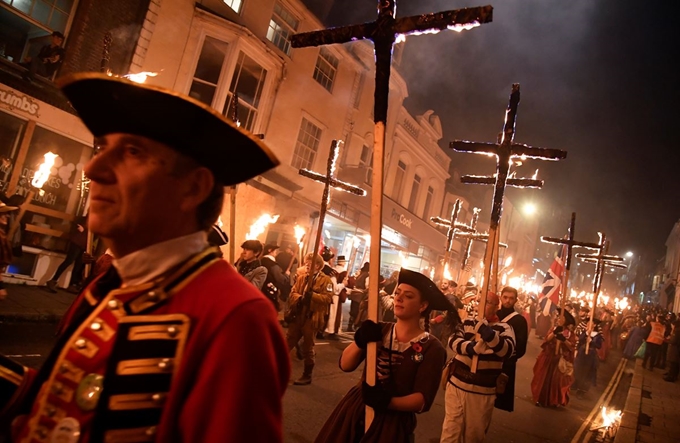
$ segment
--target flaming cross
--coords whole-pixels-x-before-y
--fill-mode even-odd
[[[392,50],[398,36],[409,34],[434,33],[448,29],[460,31],[491,22],[493,7],[487,6],[455,10],[396,19],[396,0],[378,0],[378,16],[376,21],[359,25],[353,25],[299,34],[291,36],[291,45],[295,48],[343,43],[361,39],[373,40],[376,63],[376,71],[374,101],[374,121],[373,174],[371,204],[371,221],[370,234],[378,246],[370,248],[370,274],[376,276],[380,273],[380,243],[382,227],[382,205],[384,174],[384,150]],[[368,318],[377,322],[378,304],[378,278],[369,281]],[[367,359],[367,383],[375,386],[376,356],[376,344],[369,344]],[[372,412],[367,408],[366,430],[370,425],[372,418]]]
[[[359,187],[336,179],[334,175],[340,145],[343,141],[333,140],[331,146],[327,163],[327,170],[325,175],[305,169],[300,169],[299,174],[305,177],[324,184],[324,187],[319,215],[318,226],[316,234],[313,252],[318,254],[323,226],[328,205],[330,201],[330,187],[359,196],[366,196],[366,191]],[[306,292],[312,289],[313,278],[308,279]]]
[[[513,84],[508,106],[506,110],[503,131],[500,136],[500,140],[495,144],[464,141],[454,141],[450,143],[450,148],[456,151],[497,156],[497,171],[494,177],[480,177],[468,176],[460,179],[464,183],[489,184],[493,182],[495,186],[488,239],[484,261],[485,276],[482,294],[486,294],[491,287],[496,287],[496,277],[493,286],[491,280],[491,269],[498,256],[499,230],[504,195],[506,186],[537,187],[542,186],[542,181],[534,179],[508,179],[508,176],[512,158],[529,158],[541,160],[558,160],[566,158],[566,151],[534,147],[523,144],[514,143],[515,127],[518,106],[520,99],[520,84]],[[478,308],[478,316],[480,320],[483,318],[486,301],[483,295]]]
[[[449,264],[450,254],[452,247],[454,238],[458,232],[471,232],[475,230],[469,226],[457,221],[462,204],[460,199],[456,199],[455,203],[452,209],[450,220],[447,220],[437,216],[429,218],[432,222],[439,226],[447,227],[447,238],[445,247],[444,262],[442,269],[442,275],[443,275],[445,267]]]
[[[562,284],[562,292],[560,300],[560,315],[563,321],[565,316],[565,305],[568,294],[569,277],[571,264],[572,252],[574,247],[582,247],[599,251],[603,248],[599,243],[580,242],[574,239],[575,231],[575,224],[576,214],[574,211],[572,214],[569,228],[567,238],[562,239],[558,238],[544,236],[540,237],[542,242],[552,244],[566,246],[565,263],[565,269],[564,284]],[[556,350],[556,354],[559,353],[559,342]]]
[[[589,352],[590,334],[593,329],[593,324],[594,316],[600,291],[605,268],[607,266],[624,269],[627,268],[622,257],[607,254],[609,248],[609,244],[604,233],[598,233],[599,237],[598,248],[598,252],[594,254],[576,254],[576,257],[581,259],[584,263],[591,263],[595,264],[595,272],[593,280],[593,305],[588,326],[588,337],[586,343],[586,356]]]

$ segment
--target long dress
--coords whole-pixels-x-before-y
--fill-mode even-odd
[[[425,399],[425,406],[422,412],[429,411],[439,387],[442,370],[446,360],[446,351],[440,342],[432,335],[425,333],[418,339],[408,343],[399,343],[393,338],[394,332],[392,323],[380,323],[383,327],[383,346],[378,349],[378,373],[384,388],[395,396],[404,396],[417,392],[422,393]],[[365,425],[365,406],[362,396],[362,384],[365,379],[365,369],[359,384],[350,389],[336,407],[315,439],[315,443],[350,443],[387,442],[406,443],[410,442],[416,426],[415,413],[411,412],[388,410],[384,412],[376,412],[368,431],[364,433]]]
[[[591,333],[592,340],[589,347],[588,354],[585,353],[587,332],[583,331],[579,336],[578,345],[578,350],[574,362],[574,376],[575,378],[573,386],[576,391],[587,392],[590,387],[596,385],[598,364],[597,350],[602,346],[603,338],[599,331],[595,331]]]
[[[628,359],[633,359],[637,351],[643,342],[644,340],[644,331],[641,327],[636,325],[630,330],[628,334],[628,339],[624,351],[624,357]]]
[[[611,333],[611,326],[612,322],[609,320],[603,320],[601,326],[602,324],[602,330],[603,342],[601,348],[597,350],[598,357],[600,361],[605,361],[607,357],[612,346]]]
[[[556,355],[555,349],[559,340],[552,338],[550,340],[546,339],[542,345],[542,350],[537,359],[533,369],[534,376],[531,383],[531,388],[533,401],[543,406],[566,406],[569,401],[570,388],[574,380],[573,372],[574,354],[566,345],[561,344],[559,354]],[[572,350],[576,343],[576,337],[574,333],[569,331],[564,331],[564,335],[568,342],[572,344]],[[559,363],[562,357],[568,363],[567,367],[571,365],[571,372],[567,368],[566,373],[561,371]]]

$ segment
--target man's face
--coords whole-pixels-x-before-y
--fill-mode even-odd
[[[319,265],[317,264],[314,268],[314,270],[310,269],[312,268],[312,260],[308,259],[306,259],[304,263],[305,270],[309,273],[314,273],[319,271],[323,268],[323,264]]]
[[[275,257],[278,255],[279,251],[279,249],[276,249],[269,252],[269,254],[270,256]]]
[[[517,301],[517,298],[516,298],[514,293],[509,291],[504,291],[506,292],[502,292],[500,299],[502,307],[506,309],[508,309],[513,308]]]
[[[449,287],[449,283],[447,280],[443,280],[440,285],[440,289],[444,292],[448,291]]]
[[[189,184],[186,178],[179,177],[174,170],[181,155],[163,144],[144,137],[118,133],[107,135],[98,140],[98,154],[85,166],[85,174],[91,179],[89,227],[93,233],[110,240],[114,253],[117,247],[124,248],[117,251],[128,253],[152,244],[187,233],[187,211],[194,212],[196,207],[187,208],[186,194]]]
[[[52,35],[51,38],[51,42],[52,46],[61,46],[63,42],[63,38],[60,38],[62,37],[56,35]]]
[[[246,249],[242,249],[241,258],[243,260],[247,262],[250,262],[256,259],[257,256],[255,252],[251,250]]]

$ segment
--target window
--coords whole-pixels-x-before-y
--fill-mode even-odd
[[[279,3],[277,2],[275,5],[272,17],[270,20],[269,27],[267,33],[267,39],[269,40],[287,55],[290,55],[291,44],[290,39],[291,35],[294,34],[297,29],[299,22],[294,16]]]
[[[321,47],[313,75],[314,79],[326,89],[331,92],[338,65],[338,60],[328,49]]]
[[[0,48],[4,48],[4,54],[5,58],[16,63],[24,61],[26,57],[36,55],[42,46],[50,43],[50,36],[54,30],[66,34],[67,27],[74,8],[75,0],[0,0],[3,4],[0,8]]]
[[[49,28],[50,30],[64,32],[75,0],[1,0],[13,7]]]
[[[234,93],[238,94],[238,119],[242,127],[252,132],[256,120],[258,109],[267,71],[256,62],[241,51],[239,57],[232,79],[227,100],[224,107],[223,114],[229,116],[229,112]]]
[[[419,190],[421,180],[420,176],[416,174],[413,181],[412,186],[411,193],[408,206],[408,210],[415,213],[415,207],[416,207]]]
[[[223,2],[237,13],[240,13],[240,11],[242,4],[242,0],[223,0]]]
[[[365,183],[372,186],[372,175],[373,171],[372,168],[373,160],[372,149],[365,145],[362,148],[359,165],[366,169],[365,179]]]
[[[11,115],[0,111],[0,192],[7,194],[8,186],[18,151],[20,142],[26,126],[26,122]]]
[[[206,37],[201,50],[189,94],[192,97],[212,107],[214,98],[227,50],[228,44],[211,37]]]
[[[428,186],[426,199],[425,202],[423,213],[423,217],[425,220],[429,220],[430,212],[431,207],[434,196],[434,189],[430,186]]]
[[[293,156],[292,166],[301,169],[311,169],[313,166],[315,158],[318,148],[321,136],[321,129],[309,121],[305,118],[303,118]]]
[[[402,160],[398,161],[398,162],[393,189],[392,196],[393,200],[400,202],[400,197],[402,193],[403,183],[404,176],[406,171],[406,165]]]

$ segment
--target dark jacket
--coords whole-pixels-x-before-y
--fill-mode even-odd
[[[511,357],[503,362],[503,367],[502,372],[508,375],[509,379],[504,393],[497,395],[495,402],[495,407],[499,409],[511,412],[514,410],[514,400],[515,388],[516,368],[517,360],[523,357],[526,351],[528,336],[528,326],[524,317],[518,313],[508,320],[504,320],[507,316],[516,311],[512,308],[508,309],[502,308],[497,313],[500,321],[505,322],[512,327],[515,335],[515,354]]]

